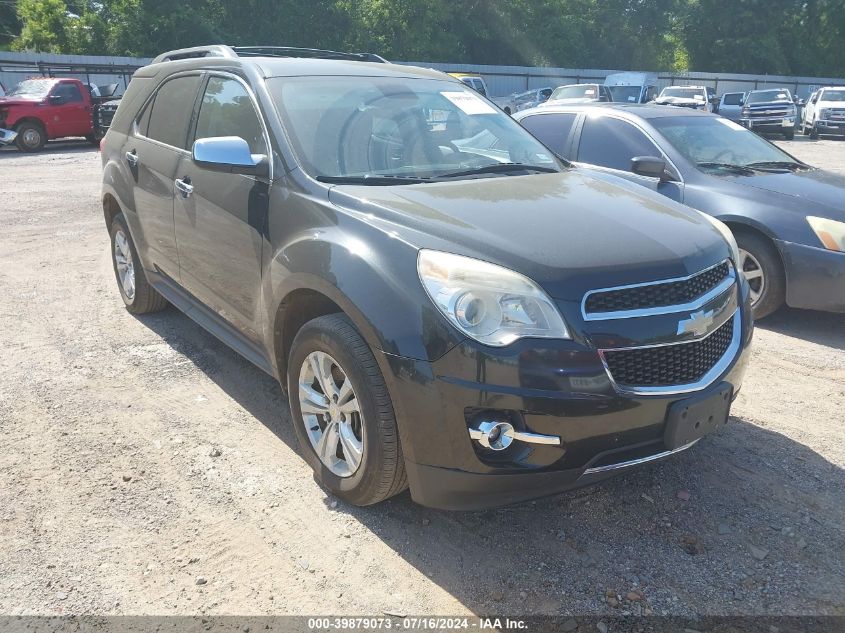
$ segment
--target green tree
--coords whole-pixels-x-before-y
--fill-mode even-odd
[[[22,26],[21,34],[14,42],[14,48],[21,50],[33,50],[39,52],[51,52],[56,53],[68,51],[68,39],[66,29],[68,18],[68,12],[66,4],[61,0],[20,0],[17,4],[17,14]]]

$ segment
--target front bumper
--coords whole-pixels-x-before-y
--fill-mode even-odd
[[[845,121],[837,120],[838,121],[826,120],[818,120],[815,125],[815,127],[818,133],[828,135],[845,135]]]
[[[741,313],[741,345],[732,362],[709,386],[695,393],[655,395],[624,394],[615,389],[595,349],[578,341],[523,340],[497,350],[467,340],[433,363],[386,355],[382,358],[390,368],[386,375],[397,416],[412,498],[422,505],[446,509],[480,509],[532,499],[591,484],[637,464],[670,456],[663,439],[668,410],[675,403],[698,394],[715,392],[726,382],[732,386],[734,395],[739,390],[748,360],[748,350],[753,328],[747,303]],[[506,412],[519,431],[560,438],[561,445],[515,441],[505,451],[490,452],[469,436],[477,412]]]
[[[780,133],[785,131],[794,130],[795,126],[795,119],[779,117],[775,118],[750,118],[744,117],[740,119],[740,124],[749,129],[755,131]]]
[[[786,301],[790,307],[835,312],[845,312],[845,253],[784,241],[776,240],[776,244],[784,260],[787,279],[787,292]]]
[[[17,136],[17,132],[7,129],[0,127],[0,145],[5,145],[10,144],[14,142]]]

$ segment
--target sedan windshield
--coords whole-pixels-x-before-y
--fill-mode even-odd
[[[268,87],[303,168],[311,175],[328,182],[361,181],[367,184],[399,184],[443,177],[490,177],[506,175],[510,172],[559,171],[562,165],[551,153],[510,117],[474,92],[454,82],[436,80],[378,77],[298,77],[268,79]]]
[[[779,101],[792,101],[788,91],[782,89],[780,90],[776,90],[756,91],[749,93],[746,104],[761,103]]]
[[[728,167],[803,166],[787,154],[761,137],[741,126],[726,119],[709,117],[670,117],[654,118],[650,122],[668,141],[673,147],[691,162],[706,170]]]
[[[34,79],[21,81],[7,96],[23,96],[41,98],[46,97],[54,82],[50,80]]]
[[[826,101],[845,101],[845,90],[824,90],[821,95],[819,100]]]
[[[578,85],[559,86],[551,94],[550,100],[566,99],[571,98],[591,98],[598,99],[599,93],[596,85],[590,84],[580,84]]]

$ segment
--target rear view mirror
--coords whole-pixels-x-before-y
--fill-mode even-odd
[[[195,141],[192,150],[193,161],[199,166],[210,170],[259,176],[265,176],[269,174],[269,160],[267,156],[262,154],[252,154],[248,144],[244,139],[234,136],[205,138]]]
[[[631,171],[638,175],[655,178],[663,180],[666,178],[666,162],[661,158],[650,156],[640,156],[631,158]]]

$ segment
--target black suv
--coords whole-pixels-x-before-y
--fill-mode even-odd
[[[384,63],[377,56],[297,49],[212,46],[166,53],[135,73],[103,144],[103,205],[121,297],[132,314],[151,312],[173,304],[284,385],[302,452],[321,483],[351,504],[374,504],[407,488],[419,503],[446,508],[477,508],[529,499],[591,482],[628,467],[682,451],[727,420],[730,404],[741,385],[752,328],[748,285],[736,271],[737,247],[725,225],[614,176],[589,172],[562,162],[501,110],[456,80],[436,71]]]

